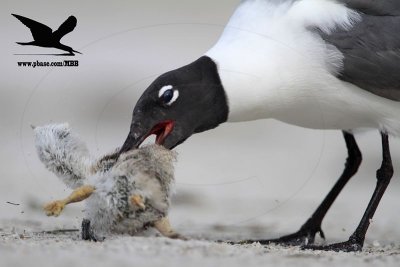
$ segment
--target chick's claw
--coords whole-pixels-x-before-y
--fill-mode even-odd
[[[146,206],[145,206],[143,197],[139,195],[134,195],[130,197],[130,201],[132,205],[139,207],[140,209],[145,210],[146,208]]]
[[[62,201],[54,201],[45,205],[43,208],[47,216],[54,216],[56,217],[60,215],[63,210],[65,206],[65,203]]]

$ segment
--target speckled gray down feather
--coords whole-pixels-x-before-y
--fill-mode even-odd
[[[95,187],[95,191],[85,202],[85,217],[91,221],[93,231],[97,234],[104,235],[108,233],[125,233],[134,234],[153,224],[157,221],[167,216],[174,182],[174,168],[173,164],[176,160],[176,153],[157,145],[149,145],[121,154],[118,159],[116,151],[97,159],[90,155],[86,146],[75,134],[71,133],[70,126],[66,124],[53,124],[34,128],[36,150],[39,157],[49,171],[54,173],[69,187],[74,189],[83,185],[91,185]],[[142,209],[129,203],[129,198],[133,195],[140,196],[143,200],[146,208]]]

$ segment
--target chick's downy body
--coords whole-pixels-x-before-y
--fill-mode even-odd
[[[45,207],[47,214],[57,216],[68,203],[80,201],[86,198],[85,205],[85,218],[89,220],[93,231],[97,235],[105,235],[109,233],[123,233],[134,234],[149,226],[154,226],[164,235],[173,237],[174,232],[170,228],[167,218],[174,181],[174,163],[176,159],[176,153],[158,145],[148,145],[122,154],[118,156],[117,152],[106,155],[99,159],[96,159],[90,155],[86,146],[76,135],[72,134],[68,124],[53,124],[34,128],[36,148],[40,159],[48,169],[54,173],[69,187],[75,190],[75,195],[64,200],[51,203]],[[81,189],[86,186],[84,194]],[[89,193],[85,191],[90,186]]]
[[[176,156],[172,152],[158,145],[151,145],[122,154],[110,169],[103,170],[88,178],[88,183],[95,186],[96,189],[92,195],[86,202],[86,218],[90,219],[93,229],[99,233],[104,233],[108,231],[133,234],[147,226],[151,226],[153,222],[167,216],[170,203],[170,198],[174,181],[173,176],[173,162]],[[131,204],[133,195],[141,199],[143,206]]]

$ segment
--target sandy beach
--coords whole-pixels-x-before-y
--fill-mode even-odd
[[[0,240],[0,248],[1,266],[59,266],[130,266],[134,265],[145,266],[300,266],[397,266],[400,259],[399,233],[395,223],[391,224],[393,229],[388,229],[382,221],[373,224],[371,233],[362,252],[356,253],[309,251],[304,251],[297,247],[263,246],[258,243],[247,245],[233,245],[221,242],[215,240],[239,240],[243,238],[256,238],[262,236],[276,236],[278,229],[295,227],[295,223],[289,227],[280,227],[280,220],[285,221],[285,216],[268,220],[262,224],[248,223],[244,225],[229,226],[219,224],[209,225],[189,223],[185,214],[196,216],[185,208],[175,208],[171,215],[177,230],[191,239],[187,241],[168,239],[160,236],[154,231],[150,230],[138,236],[109,236],[104,242],[90,242],[81,240],[79,230],[79,209],[68,209],[65,216],[55,219],[47,219],[43,216],[38,215],[35,219],[25,220],[15,218],[1,221]],[[332,223],[328,223],[324,228],[328,237],[328,242],[337,241],[347,235],[348,231]],[[324,243],[319,238],[317,242]],[[344,205],[342,211],[347,209]]]

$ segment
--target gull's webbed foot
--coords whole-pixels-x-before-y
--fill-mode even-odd
[[[318,246],[312,245],[308,245],[302,246],[302,249],[311,250],[333,251],[339,252],[341,251],[344,252],[357,252],[362,251],[363,246],[363,242],[358,240],[356,239],[358,238],[350,237],[348,241],[326,245]]]
[[[325,239],[325,236],[320,226],[309,225],[305,224],[300,230],[292,234],[286,235],[279,238],[274,239],[258,240],[246,240],[237,242],[240,244],[247,244],[257,242],[264,245],[273,244],[277,244],[287,246],[296,246],[312,244],[314,243],[316,234],[319,233],[322,238]]]

